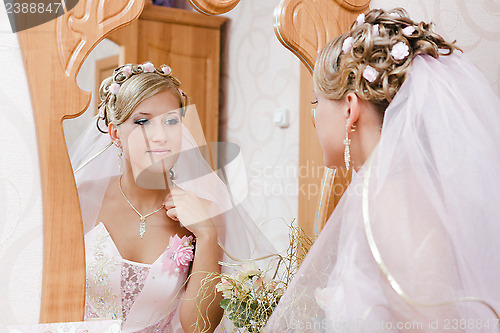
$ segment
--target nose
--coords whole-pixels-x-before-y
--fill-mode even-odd
[[[161,121],[157,121],[147,128],[147,133],[148,139],[152,142],[157,144],[161,144],[167,142],[167,132],[165,126],[162,126]]]

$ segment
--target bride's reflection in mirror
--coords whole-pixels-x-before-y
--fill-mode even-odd
[[[214,273],[220,273],[217,231],[208,212],[213,201],[200,198],[198,194],[172,184],[174,176],[173,166],[178,160],[181,150],[192,151],[195,147],[189,147],[191,135],[181,122],[189,100],[168,65],[157,68],[150,62],[140,64],[129,64],[119,67],[100,84],[98,111],[89,127],[73,144],[70,153],[77,183],[84,223],[87,275],[85,319],[104,318],[122,320],[122,331],[129,332],[156,330],[165,331],[181,327],[185,332],[198,325],[214,327],[219,323],[222,313],[215,290],[216,281],[202,286],[210,291],[203,298],[199,296],[203,278]],[[203,318],[199,318],[199,309],[203,309]],[[189,272],[193,275],[185,285]]]
[[[174,76],[175,70],[166,65],[156,66],[150,62],[139,64],[127,64],[117,67],[100,85],[96,98],[78,124],[64,124],[67,138],[76,126],[87,127],[79,137],[71,140],[70,156],[78,190],[85,234],[86,275],[86,296],[85,319],[111,319],[122,320],[122,332],[177,331],[213,331],[222,318],[221,295],[216,292],[217,277],[222,271],[218,261],[231,262],[223,249],[235,257],[244,259],[262,256],[276,252],[246,213],[240,207],[234,206],[226,186],[210,167],[201,153],[192,133],[182,122],[186,113],[196,113],[196,108],[189,104],[188,94],[182,91],[180,81]],[[107,49],[114,52],[120,49],[109,44]],[[109,58],[109,53],[103,52],[103,57]],[[222,274],[231,268],[223,268]]]

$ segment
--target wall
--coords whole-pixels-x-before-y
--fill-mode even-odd
[[[0,72],[0,239],[0,332],[5,332],[5,324],[22,323],[38,323],[40,305],[42,256],[42,201],[37,142],[28,86],[16,34],[12,33],[4,5],[0,5],[0,62],[3,66]]]
[[[275,37],[273,29],[273,12],[278,0],[242,0],[231,12],[225,15],[231,19],[226,29],[227,33],[223,57],[221,124],[222,141],[236,143],[241,147],[249,180],[249,197],[247,209],[258,225],[264,224],[263,228],[278,248],[282,249],[289,243],[284,222],[289,222],[298,215],[298,179],[296,175],[298,166],[299,76],[299,60],[283,47]],[[290,127],[283,129],[276,127],[273,123],[274,111],[279,108],[288,108],[290,116]]]

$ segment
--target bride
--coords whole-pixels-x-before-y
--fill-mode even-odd
[[[214,274],[222,272],[218,261],[231,262],[222,250],[240,258],[273,252],[272,247],[245,213],[233,205],[227,189],[203,158],[190,131],[181,123],[185,113],[196,111],[187,105],[188,99],[168,66],[157,68],[150,62],[142,64],[130,64],[117,68],[112,76],[102,82],[100,90],[100,103],[97,124],[88,129],[71,155],[79,194],[84,225],[87,274],[85,319],[102,318],[122,320],[122,332],[212,332],[222,319],[221,295],[216,294]]]
[[[314,71],[314,92],[317,97],[315,119],[317,135],[323,151],[325,165],[334,168],[343,165],[356,171],[351,183],[266,326],[266,332],[343,332],[426,331],[497,332],[499,328],[500,294],[500,259],[498,255],[500,234],[500,176],[497,166],[500,162],[499,100],[480,73],[459,51],[457,47],[434,32],[432,24],[413,22],[402,9],[387,11],[376,9],[359,16],[351,29],[326,45],[318,56]]]

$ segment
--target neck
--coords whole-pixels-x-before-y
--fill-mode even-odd
[[[167,189],[148,189],[138,186],[130,167],[125,167],[125,171],[121,177],[121,188],[126,197],[135,208],[142,214],[146,214],[153,210],[158,209],[165,199],[170,190],[167,185]]]

